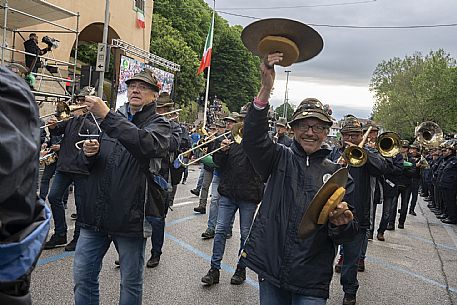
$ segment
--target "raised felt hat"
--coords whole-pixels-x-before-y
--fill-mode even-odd
[[[314,98],[307,98],[302,101],[295,111],[289,124],[293,125],[296,121],[307,118],[316,118],[332,126],[333,121],[331,116],[318,99]]]
[[[288,125],[286,118],[282,117],[280,117],[275,123],[276,127],[277,126],[287,127],[287,123]]]
[[[370,126],[372,127],[372,131],[379,131],[379,127],[373,122],[374,121],[368,120],[366,124],[364,124],[363,129],[364,132],[367,131]]]
[[[273,18],[269,19],[265,19],[254,22],[243,29],[241,36],[242,40],[247,49],[262,58],[271,53],[280,52],[284,54],[283,59],[278,65],[286,67],[294,63],[308,60],[320,53],[323,48],[323,40],[319,33],[312,28],[300,22],[288,19],[278,18]]]
[[[156,103],[156,107],[158,108],[163,107],[170,107],[174,105],[174,104],[168,92],[162,92],[157,99]]]
[[[362,132],[362,125],[358,119],[355,116],[351,115],[347,115],[346,117],[345,115],[344,121],[342,127],[340,131],[341,133],[358,132]]]
[[[159,92],[160,92],[161,86],[159,83],[152,70],[148,69],[144,69],[144,70],[136,74],[131,78],[125,81],[127,85],[132,81],[135,80],[142,81],[150,85],[154,91]]]

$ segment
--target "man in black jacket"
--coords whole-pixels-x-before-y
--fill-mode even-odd
[[[46,243],[44,249],[47,250],[66,245],[64,251],[74,251],[79,237],[80,229],[79,222],[76,222],[73,238],[67,245],[67,226],[63,198],[69,187],[73,182],[76,210],[76,214],[80,214],[80,207],[85,195],[85,185],[89,171],[78,163],[78,158],[79,150],[75,147],[75,143],[85,139],[78,134],[81,126],[84,131],[92,134],[97,132],[96,125],[88,120],[85,120],[82,111],[76,112],[72,118],[58,123],[54,117],[48,121],[50,136],[63,136],[59,151],[59,157],[57,162],[57,166],[53,182],[50,189],[48,199],[51,206],[55,228],[54,233]],[[91,87],[85,87],[76,96],[78,103],[84,102],[84,96],[89,94],[92,89]]]
[[[325,304],[329,294],[329,287],[332,276],[332,267],[338,243],[350,240],[357,234],[358,225],[346,203],[338,204],[337,213],[331,212],[329,224],[319,226],[311,236],[301,241],[297,235],[298,227],[304,213],[313,197],[324,182],[324,179],[341,167],[326,159],[330,149],[321,148],[332,123],[331,117],[324,109],[322,103],[315,99],[305,99],[296,110],[290,123],[291,127],[294,132],[294,142],[290,148],[276,144],[268,137],[268,102],[273,85],[275,73],[273,66],[281,60],[283,54],[277,53],[268,56],[268,60],[261,64],[262,86],[244,121],[243,146],[256,172],[260,174],[263,181],[268,181],[263,199],[241,256],[241,262],[245,264],[259,275],[260,293],[260,304],[293,304],[292,300],[301,304]],[[346,191],[351,192],[351,178]]]
[[[457,146],[457,140],[448,140],[443,144],[444,150],[443,155],[444,159],[443,163],[444,163],[442,170],[437,182],[440,187],[444,209],[445,214],[441,221],[446,224],[457,224],[457,205],[456,201],[457,195],[457,158],[456,154]]]
[[[287,126],[288,124],[286,118],[281,117],[276,121],[275,125],[276,129],[276,133],[274,136],[273,140],[277,143],[282,144],[288,147],[292,146],[293,140],[286,134],[287,130]]]
[[[370,177],[379,177],[384,174],[387,168],[387,163],[377,150],[366,145],[364,147],[367,157],[367,161],[362,167],[354,167],[349,164],[349,172],[354,180],[355,187],[351,195],[351,203],[355,208],[360,227],[359,231],[353,241],[342,244],[342,250],[343,263],[341,269],[341,283],[345,294],[343,304],[348,305],[356,303],[356,294],[359,287],[357,276],[363,245],[367,238],[366,232],[370,227],[370,211],[371,189]],[[362,140],[363,133],[361,124],[358,119],[353,116],[348,115],[342,127],[341,132],[345,145],[359,145]]]
[[[202,278],[202,282],[208,285],[219,283],[219,271],[225,248],[227,236],[231,228],[235,214],[239,209],[240,231],[241,235],[239,252],[241,252],[245,241],[248,235],[258,205],[262,199],[264,185],[260,176],[256,173],[241,144],[225,138],[221,143],[222,149],[213,155],[213,161],[219,170],[220,176],[220,180],[218,188],[218,193],[220,194],[216,228],[215,232],[211,262],[211,267],[207,274]],[[236,285],[242,284],[246,278],[246,267],[242,261],[237,266],[236,270],[231,279],[231,284]],[[244,116],[241,112],[239,116]]]
[[[80,160],[88,169],[90,173],[87,183],[86,193],[78,220],[81,225],[81,232],[74,259],[75,305],[99,304],[99,290],[98,279],[104,256],[113,242],[119,254],[121,278],[120,305],[139,305],[142,301],[145,239],[145,216],[163,217],[166,208],[164,199],[166,188],[162,190],[161,180],[157,178],[160,168],[161,160],[167,155],[171,134],[170,124],[164,117],[157,114],[155,102],[158,96],[159,85],[152,71],[146,70],[137,74],[127,81],[128,91],[127,96],[129,101],[116,112],[109,109],[99,97],[86,97],[86,104],[91,112],[102,120],[100,126],[103,132],[99,140],[85,140],[83,147],[84,155],[80,154]]]
[[[39,67],[41,67],[41,62],[39,56],[39,55],[43,55],[52,49],[48,46],[47,48],[41,49],[38,45],[38,37],[35,33],[31,33],[29,36],[29,40],[25,41],[24,44],[24,48],[26,52],[36,55],[25,55],[26,65],[30,72],[32,72],[36,73]]]

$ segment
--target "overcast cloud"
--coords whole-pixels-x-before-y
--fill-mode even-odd
[[[354,103],[360,108],[365,109],[363,113],[366,117],[370,113],[373,101],[368,90],[371,75],[379,62],[395,57],[402,57],[418,52],[426,53],[441,48],[456,58],[457,46],[456,27],[423,28],[417,29],[355,29],[312,26],[320,33],[324,40],[324,50],[310,61],[291,66],[290,82],[310,82],[324,86],[322,98],[329,98],[325,93],[332,86],[350,86],[357,90],[363,88],[364,94],[354,93],[353,103],[350,103],[351,95],[341,96],[341,100],[327,101],[344,112]],[[457,23],[457,0],[379,0],[367,3],[341,6],[267,10],[247,9],[253,7],[269,7],[303,5],[315,5],[359,2],[360,0],[343,0],[309,1],[287,0],[280,1],[266,0],[216,0],[216,9],[238,14],[247,15],[263,18],[279,17],[293,19],[309,24],[353,25],[360,26],[399,26],[445,24]],[[278,67],[277,74],[276,92],[273,97],[272,104],[282,103],[285,89],[285,69]],[[256,20],[220,14],[232,25],[239,24],[244,26]],[[308,95],[300,89],[288,92],[292,103],[296,104]],[[243,10],[231,10],[227,8],[246,8]],[[204,0],[211,5],[212,0]]]

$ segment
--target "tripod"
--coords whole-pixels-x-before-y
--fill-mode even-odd
[[[66,93],[67,91],[65,87],[61,84],[63,78],[60,71],[57,66],[57,61],[55,61],[55,63],[56,72],[54,72],[48,68],[48,62],[45,58],[40,68],[40,73],[35,73],[35,74],[39,79],[37,91],[40,91],[42,82],[44,77],[56,80],[59,85],[64,91]],[[48,51],[48,54],[55,60],[56,60],[55,56],[52,49]],[[51,75],[51,76],[45,74],[43,73],[47,70]],[[54,75],[54,73],[58,73],[58,77]]]

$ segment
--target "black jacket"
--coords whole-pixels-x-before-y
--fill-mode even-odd
[[[453,155],[452,155],[445,158],[445,162],[442,169],[440,174],[438,183],[441,188],[449,189],[453,189],[457,188],[457,156]]]
[[[398,186],[399,178],[403,172],[403,157],[401,154],[397,154],[394,158],[386,158],[387,166],[386,171],[382,179],[383,185],[383,195],[386,199],[386,197],[396,197],[398,194]]]
[[[215,164],[219,169],[220,173],[220,182],[218,187],[218,191],[220,195],[239,201],[245,201],[257,204],[262,200],[264,185],[260,176],[256,173],[241,144],[233,143],[225,153],[221,150],[213,154],[213,160]]]
[[[288,147],[290,147],[294,141],[292,141],[294,140],[285,134],[283,134],[278,136],[278,140],[277,143],[282,144]]]
[[[39,47],[33,39],[30,39],[24,42],[24,50],[29,53],[36,54],[36,56],[30,55],[25,55],[26,65],[26,66],[32,70],[32,66],[35,59],[36,58],[35,68],[36,66],[37,68],[41,67],[41,63],[39,57],[39,55],[43,55],[48,52],[48,48],[40,49]]]
[[[325,158],[331,150],[322,149],[310,155],[306,154],[298,143],[294,141],[290,148],[278,144],[274,144],[268,136],[268,120],[267,115],[268,109],[258,110],[251,107],[244,122],[243,146],[256,171],[264,178],[268,180],[264,196],[255,219],[241,258],[246,264],[251,269],[274,285],[295,293],[324,298],[329,298],[329,287],[333,271],[333,261],[337,251],[337,244],[351,240],[358,230],[356,219],[345,226],[321,225],[309,238],[302,240],[297,237],[298,227],[302,217],[314,195],[322,185],[324,175],[334,173],[340,166]],[[346,190],[350,194],[353,186],[350,178]]]
[[[82,130],[89,130],[90,134],[98,134],[98,130],[93,122],[89,119],[89,115],[85,121],[83,116],[76,116],[68,120],[58,123],[54,129],[49,129],[51,137],[54,136],[63,136],[61,143],[57,165],[57,170],[62,172],[80,174],[88,175],[89,173],[85,167],[78,162],[78,157],[80,150],[76,149],[75,143],[79,141],[87,139],[78,135],[79,129],[83,123],[84,125]]]
[[[113,233],[130,236],[143,236],[143,222],[145,211],[145,204],[147,199],[153,206],[153,200],[146,196],[146,175],[158,174],[161,159],[167,154],[171,133],[170,124],[166,119],[155,113],[155,104],[149,104],[134,115],[132,122],[128,121],[125,107],[121,107],[117,112],[110,111],[100,125],[103,132],[100,139],[100,152],[95,156],[88,158],[81,152],[80,159],[89,170],[90,175],[87,181],[87,190],[81,209],[81,215],[78,214],[78,219],[83,227],[108,233]],[[164,206],[153,207],[163,212]],[[148,188],[153,187],[148,182]]]

